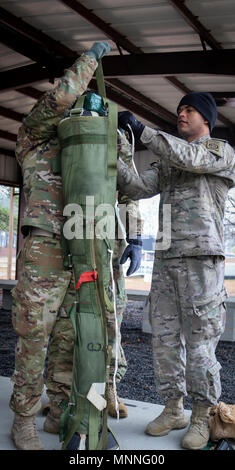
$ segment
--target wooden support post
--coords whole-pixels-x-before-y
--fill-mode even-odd
[[[13,240],[14,220],[14,189],[12,186],[10,189],[10,205],[9,224],[9,229],[8,248],[8,257],[7,274],[7,278],[10,279],[12,278],[12,254]]]

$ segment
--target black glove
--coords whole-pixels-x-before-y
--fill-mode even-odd
[[[127,276],[129,276],[135,272],[139,269],[141,263],[142,251],[142,241],[140,237],[137,237],[137,239],[127,239],[128,245],[125,250],[121,258],[120,263],[120,264],[124,264],[127,260],[129,257],[131,261],[131,263],[127,271]]]
[[[123,111],[118,113],[118,127],[119,127],[129,132],[128,123],[131,127],[136,140],[139,140],[145,126],[135,118],[133,114],[128,111]]]

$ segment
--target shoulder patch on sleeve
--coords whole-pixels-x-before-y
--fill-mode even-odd
[[[226,141],[221,140],[212,138],[213,139],[209,139],[202,143],[207,147],[207,148],[210,152],[218,156],[219,157],[223,157],[224,147]]]

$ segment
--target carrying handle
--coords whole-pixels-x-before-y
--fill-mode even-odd
[[[118,125],[117,118],[117,106],[116,104],[106,100],[106,93],[104,79],[102,64],[101,58],[98,62],[98,66],[96,70],[96,76],[98,91],[99,95],[103,97],[106,105],[108,104],[108,111],[109,109],[108,118],[108,161],[107,176],[116,176],[117,158],[117,137],[116,133]]]
[[[102,59],[98,60],[98,66],[96,70],[96,77],[98,90],[98,94],[104,98],[106,98],[106,93],[104,79],[102,64],[101,60]]]
[[[102,64],[101,60],[102,59],[98,60],[98,66],[96,70],[96,76],[98,92],[99,95],[106,99],[106,93],[104,80]],[[84,103],[85,95],[81,95],[78,99],[76,103],[74,108],[70,111],[70,115],[75,115],[80,113],[79,108],[82,108]]]

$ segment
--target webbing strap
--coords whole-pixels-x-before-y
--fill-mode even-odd
[[[78,134],[80,135],[75,135],[68,137],[65,139],[61,141],[61,148],[65,148],[69,146],[81,144],[107,144],[107,135],[99,134]]]
[[[70,410],[70,406],[68,404],[68,407],[65,413],[65,416],[64,423],[62,419],[63,415],[61,416],[60,421],[60,440],[63,440],[62,450],[65,450],[68,444],[79,427],[81,423],[83,417],[85,405],[85,398],[77,395],[76,400],[76,410],[74,410],[74,414],[73,415],[69,415]],[[62,427],[63,431],[61,429]]]
[[[98,409],[92,404],[90,404],[89,409],[89,425],[88,438],[89,450],[93,450],[97,448],[98,443],[99,439],[98,432],[99,434],[100,420],[100,413]]]
[[[52,169],[54,174],[61,174],[61,151],[60,149],[54,157],[52,161]]]
[[[105,303],[109,312],[112,313],[114,312],[114,308],[113,303],[109,298],[107,293],[104,287],[104,295]]]
[[[72,256],[70,253],[68,243],[62,232],[61,234],[61,243],[63,255],[63,263],[65,268],[71,268],[73,263],[72,260]]]
[[[108,101],[108,107],[109,111],[108,118],[108,164],[107,175],[110,176],[116,176],[117,172],[117,130],[118,126],[117,113],[117,104],[110,101]]]
[[[98,443],[97,450],[100,450],[107,449],[108,439],[108,406],[105,406],[107,407],[103,410],[102,425],[102,432]],[[108,386],[110,371],[110,366],[112,355],[112,347],[109,345],[107,345],[106,352],[106,392],[105,396],[107,402],[108,398],[107,394],[108,390]]]
[[[106,98],[106,93],[104,80],[102,64],[101,60],[98,61],[98,66],[96,70],[96,74],[97,86],[99,95],[103,97],[104,98]]]
[[[107,449],[108,439],[108,426],[107,422],[108,416],[108,408],[107,406],[103,412],[102,429],[102,430],[96,450],[105,450]]]
[[[98,61],[98,66],[96,70],[96,75],[98,90],[99,94],[104,98],[104,102],[108,104],[108,167],[107,176],[116,176],[117,172],[117,136],[118,120],[117,105],[109,100],[106,100],[106,93],[104,79],[102,64],[101,60]]]

